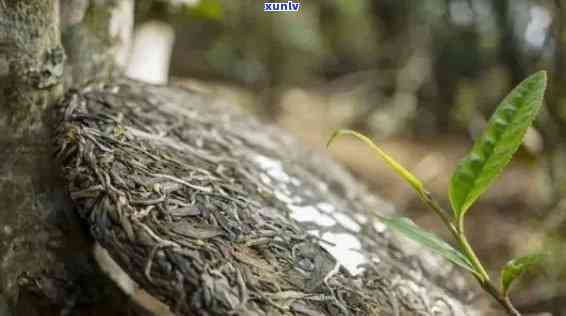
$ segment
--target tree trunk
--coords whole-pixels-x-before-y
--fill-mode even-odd
[[[62,40],[68,57],[65,80],[66,86],[78,86],[88,81],[93,80],[109,79],[114,75],[122,73],[127,65],[133,29],[134,0],[66,0],[61,2],[62,30]]]
[[[66,194],[58,170],[52,158],[52,142],[48,111],[63,95],[63,74],[65,54],[60,42],[59,13],[57,0],[0,0],[0,65],[4,64],[4,71],[0,70],[0,83],[3,93],[0,97],[0,150],[2,157],[0,168],[0,304],[3,315],[69,315],[71,311],[76,315],[128,315],[128,304],[123,304],[125,297],[99,270],[92,257],[92,240],[82,227]]]

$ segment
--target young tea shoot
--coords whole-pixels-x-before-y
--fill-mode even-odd
[[[454,238],[455,246],[420,228],[407,218],[386,218],[373,211],[374,215],[391,229],[433,251],[472,273],[483,289],[493,297],[506,311],[509,315],[517,316],[521,315],[512,304],[509,297],[509,291],[513,281],[542,260],[542,256],[537,254],[512,259],[503,268],[500,275],[500,283],[499,287],[493,282],[467,239],[465,232],[465,216],[474,203],[490,186],[501,173],[521,144],[527,130],[531,125],[543,102],[547,79],[545,71],[539,71],[523,81],[508,94],[499,105],[491,117],[483,134],[475,142],[471,150],[458,164],[452,176],[448,195],[452,212],[446,212],[431,196],[419,179],[380,148],[368,137],[351,130],[337,130],[328,141],[328,147],[338,137],[347,135],[355,137],[371,147],[379,159],[383,161],[404,180],[406,181],[425,205],[438,215]]]

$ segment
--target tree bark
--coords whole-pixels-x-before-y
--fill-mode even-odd
[[[134,0],[66,0],[61,2],[62,24],[62,39],[68,58],[65,80],[66,87],[81,85],[90,80],[108,79],[115,75],[123,73],[128,61],[132,37],[134,17]]]
[[[2,157],[0,164],[0,309],[2,316],[65,315],[101,315],[128,315],[130,307],[124,303],[124,295],[100,272],[92,257],[92,240],[81,226],[62,184],[58,170],[52,158],[52,153],[49,110],[63,95],[63,75],[65,54],[60,42],[59,11],[58,2],[54,0],[0,0],[0,64],[5,64],[4,71],[0,71],[0,84],[3,92],[0,98],[0,150]]]

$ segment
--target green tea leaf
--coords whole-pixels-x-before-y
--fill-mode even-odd
[[[522,82],[502,101],[490,119],[484,133],[475,143],[471,151],[457,166],[451,180],[450,193],[449,193],[451,205],[456,217],[461,220],[465,213],[500,173],[510,160],[522,142],[525,133],[535,117],[542,103],[546,86],[546,75],[545,71],[539,71]]]
[[[334,140],[339,136],[346,135],[351,135],[357,138],[362,141],[366,144],[376,153],[378,157],[384,161],[402,178],[421,196],[425,194],[422,182],[418,179],[410,172],[397,162],[391,157],[376,145],[372,140],[365,136],[357,132],[350,130],[338,130],[332,135],[327,144],[328,148]]]
[[[530,255],[516,258],[509,261],[503,268],[501,272],[501,290],[504,295],[507,296],[511,285],[515,279],[519,277],[529,269],[536,265],[540,263],[544,257],[543,255],[537,254],[535,255]]]
[[[446,242],[433,234],[423,230],[406,217],[389,219],[378,215],[378,218],[389,228],[400,233],[406,237],[444,257],[455,264],[468,270],[476,274],[480,274],[474,268],[466,256]]]

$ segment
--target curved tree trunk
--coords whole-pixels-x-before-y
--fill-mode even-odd
[[[59,14],[57,0],[1,0],[0,5],[0,66],[0,85],[3,92],[0,101],[0,316],[26,315],[129,315],[131,307],[123,303],[126,299],[124,295],[98,268],[92,256],[92,240],[81,225],[61,182],[61,178],[52,158],[51,134],[48,111],[63,95],[63,72],[65,61],[65,53],[60,41]]]

